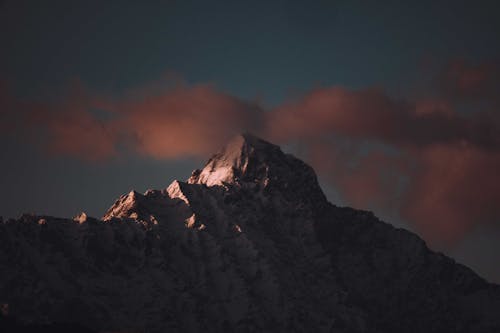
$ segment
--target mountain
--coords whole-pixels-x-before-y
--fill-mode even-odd
[[[143,194],[133,191],[119,198],[101,219],[92,218],[83,213],[72,219],[27,215],[0,223],[0,298],[4,315],[30,325],[75,324],[100,332],[400,332],[500,332],[500,287],[487,282],[466,267],[441,254],[431,251],[418,236],[380,221],[370,212],[335,206],[326,200],[312,168],[292,155],[283,153],[279,147],[248,134],[235,138],[209,160],[203,169],[194,171],[187,182],[175,181],[164,190],[148,190]]]

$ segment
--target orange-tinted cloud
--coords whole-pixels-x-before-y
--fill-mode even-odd
[[[72,112],[42,113],[44,112],[36,113],[31,115],[31,120],[35,122],[43,121],[45,127],[41,132],[42,141],[40,144],[44,146],[49,154],[70,156],[81,159],[95,161],[101,161],[117,154],[115,138],[115,134],[107,124],[97,119],[81,105],[76,104],[64,105],[64,107],[70,108]]]
[[[85,160],[91,160],[96,161],[116,154],[113,133],[107,124],[94,116],[91,111],[96,103],[96,98],[85,91],[79,82],[75,81],[70,86],[67,93],[60,98],[50,101],[35,101],[22,99],[13,95],[5,84],[0,89],[0,103],[2,126],[2,134],[13,136],[24,142],[29,142],[40,147],[44,151],[53,155],[69,155]]]
[[[5,89],[0,89],[1,106],[5,127],[11,129],[18,127],[23,129],[23,136],[28,135],[34,143],[50,154],[68,156],[91,161],[102,161],[117,155],[122,151],[133,151],[159,159],[179,158],[189,156],[205,156],[216,149],[232,135],[247,130],[251,130],[262,114],[259,107],[255,104],[218,91],[209,85],[200,85],[189,87],[181,85],[165,86],[151,85],[149,89],[143,89],[125,92],[121,97],[99,96],[89,92],[77,81],[71,84],[69,90],[54,101],[32,102],[16,99]]]
[[[115,131],[128,139],[140,153],[157,158],[176,158],[188,156],[204,156],[212,152],[231,136],[239,132],[252,128],[256,119],[260,117],[260,110],[256,104],[248,102],[218,91],[208,85],[200,85],[192,87],[179,86],[152,94],[148,93],[131,94],[121,99],[109,102],[108,109],[117,114],[117,119],[113,124]]]
[[[309,154],[308,159],[313,165],[316,170],[324,179],[333,184],[342,197],[349,205],[363,209],[377,209],[386,212],[395,212],[401,203],[401,193],[409,167],[407,157],[398,152],[390,151],[385,147],[370,147],[366,144],[344,139],[336,138],[332,140],[314,140],[304,141],[303,144],[307,145],[306,150]]]
[[[457,63],[446,70],[444,90],[440,96],[413,101],[393,99],[380,88],[352,90],[337,86],[317,89],[267,110],[255,103],[224,93],[209,85],[153,85],[116,96],[97,96],[76,83],[63,97],[51,102],[37,103],[21,101],[0,88],[0,103],[3,118],[11,124],[2,128],[16,128],[15,133],[29,134],[34,141],[50,153],[72,156],[86,160],[101,161],[128,151],[159,159],[169,159],[196,156],[206,157],[236,132],[251,130],[281,144],[300,143],[307,158],[320,174],[336,188],[348,205],[396,214],[413,224],[429,240],[451,244],[477,225],[500,222],[500,211],[495,206],[500,200],[500,117],[494,113],[494,101],[498,80],[491,77],[492,66],[473,66]],[[487,101],[488,108],[464,112],[456,107],[462,101]]]
[[[498,121],[493,122],[490,116],[482,114],[475,114],[471,116],[464,116],[452,111],[444,104],[416,103],[394,100],[378,89],[371,89],[356,91],[350,90],[340,87],[330,87],[314,90],[297,101],[282,105],[269,115],[269,125],[281,124],[272,128],[271,132],[277,139],[289,137],[298,138],[305,138],[333,134],[340,135],[359,140],[377,140],[388,144],[400,146],[422,146],[439,143],[453,143],[465,141],[487,148],[498,149],[500,145],[500,125]]]
[[[348,204],[361,208],[370,208],[385,212],[396,210],[402,218],[413,223],[428,240],[449,244],[459,239],[472,228],[479,224],[500,222],[500,212],[494,204],[500,202],[500,158],[500,117],[484,112],[465,113],[454,110],[452,104],[444,100],[426,100],[413,103],[394,100],[379,90],[352,91],[339,87],[329,87],[316,90],[293,102],[282,105],[269,114],[269,130],[276,140],[283,142],[298,141],[309,155],[309,159],[325,178],[333,184]]]
[[[479,224],[500,222],[500,212],[499,208],[500,194],[500,152],[495,152],[484,150],[469,144],[464,143],[453,145],[436,145],[414,153],[418,166],[411,176],[402,206],[401,213],[403,217],[416,224],[423,235],[430,241],[452,243],[463,237],[466,233]]]

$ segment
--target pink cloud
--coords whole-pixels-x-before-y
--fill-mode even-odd
[[[500,152],[494,152],[478,148],[469,144],[464,143],[453,145],[436,145],[414,153],[418,166],[411,178],[402,207],[402,216],[415,223],[423,235],[430,241],[452,243],[458,240],[477,225],[487,223],[500,223],[500,212],[497,207],[500,200]]]
[[[189,156],[205,156],[216,149],[231,136],[242,131],[252,129],[262,113],[256,104],[218,91],[209,85],[200,85],[189,87],[181,85],[165,86],[151,85],[147,88],[126,92],[119,97],[105,96],[90,93],[77,81],[70,85],[68,91],[53,101],[33,102],[16,99],[5,89],[0,89],[0,98],[5,127],[12,129],[18,125],[23,131],[22,136],[28,135],[33,143],[51,155],[63,155],[91,161],[102,161],[118,155],[121,149],[134,151],[144,155],[160,159],[179,158]],[[103,119],[98,115],[98,110],[102,110],[108,116]],[[17,135],[21,137],[21,132],[17,131]]]
[[[254,121],[261,115],[257,105],[217,91],[209,85],[200,85],[192,87],[185,87],[181,86],[169,89],[156,94],[132,94],[122,99],[113,101],[108,104],[109,109],[120,116],[113,124],[115,131],[133,140],[135,149],[143,154],[157,158],[176,158],[188,156],[204,156],[212,152],[232,135],[254,126]]]
[[[278,143],[300,143],[308,159],[322,176],[335,187],[347,203],[356,207],[395,212],[414,225],[430,241],[451,244],[480,224],[500,222],[500,213],[495,205],[500,202],[500,118],[491,107],[486,111],[464,112],[455,109],[460,100],[483,100],[491,102],[497,79],[491,77],[494,66],[488,65],[471,66],[457,62],[446,69],[444,93],[437,97],[411,101],[394,99],[379,88],[352,90],[337,86],[320,88],[267,110],[252,101],[246,101],[218,90],[212,85],[152,85],[125,92],[119,96],[101,96],[87,91],[79,84],[74,85],[63,97],[51,102],[35,103],[15,99],[4,87],[0,89],[0,106],[2,110],[3,130],[17,128],[12,133],[27,135],[48,153],[101,162],[126,150],[157,159],[171,159],[192,156],[206,157],[233,135],[246,130],[254,131]],[[103,117],[95,110],[103,110],[108,117]]]
[[[500,130],[498,119],[493,120],[488,115],[476,114],[469,116],[463,116],[451,111],[445,103],[432,105],[422,103],[412,103],[405,101],[394,100],[378,89],[370,89],[355,91],[339,87],[328,87],[314,90],[296,101],[282,105],[269,114],[269,122],[273,136],[277,139],[290,137],[301,138],[315,137],[319,135],[328,135],[333,133],[354,139],[365,140],[375,140],[398,146],[422,146],[438,143],[451,143],[465,140],[474,144],[496,148],[500,146],[500,136],[495,134]]]
[[[392,99],[380,90],[373,89],[354,91],[339,87],[329,87],[315,90],[296,100],[282,105],[269,114],[268,131],[274,139],[284,143],[291,142],[300,142],[315,167],[339,192],[348,204],[361,208],[373,208],[379,211],[397,211],[406,220],[412,223],[431,241],[452,244],[479,224],[500,222],[500,213],[494,204],[500,202],[500,179],[498,175],[500,150],[500,118],[492,113],[477,112],[471,113],[461,113],[454,110],[453,105],[445,99],[423,100],[412,103]]]
[[[391,152],[375,149],[371,149],[358,142],[347,142],[339,140],[322,142],[308,142],[307,150],[309,154],[309,160],[315,168],[328,182],[332,183],[349,205],[362,209],[369,209],[373,208],[382,209],[387,212],[392,212],[397,209],[401,199],[400,194],[403,184],[404,176],[408,171],[407,159],[400,154],[395,154]]]

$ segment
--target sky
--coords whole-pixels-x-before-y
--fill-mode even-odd
[[[282,146],[313,166],[331,203],[371,210],[386,221],[419,234],[431,248],[443,252],[470,267],[489,280],[500,283],[500,80],[499,5],[494,1],[250,1],[64,1],[17,1],[0,0],[0,143],[2,158],[0,165],[0,216],[15,217],[24,212],[72,217],[81,211],[100,217],[123,192],[167,187],[174,179],[187,179],[193,169],[198,168],[231,136],[246,130]]]

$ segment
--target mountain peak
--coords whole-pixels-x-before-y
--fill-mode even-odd
[[[278,189],[284,193],[293,190],[298,194],[305,194],[304,190],[312,198],[326,200],[318,184],[314,170],[308,165],[290,154],[286,154],[277,146],[249,133],[245,133],[235,137],[218,152],[211,157],[203,169],[194,171],[188,180],[189,184],[204,184],[208,186],[221,185],[223,186],[229,184],[238,186],[265,189],[269,191]]]
[[[250,175],[255,180],[263,180],[260,173],[265,173],[265,169],[268,165],[267,161],[275,155],[281,157],[285,156],[279,147],[248,133],[244,133],[235,137],[227,143],[224,147],[211,157],[203,169],[194,171],[188,182],[204,184],[208,186],[217,185],[222,185],[226,183],[235,183],[240,182],[244,177],[247,181]],[[251,168],[259,170],[250,170]]]

